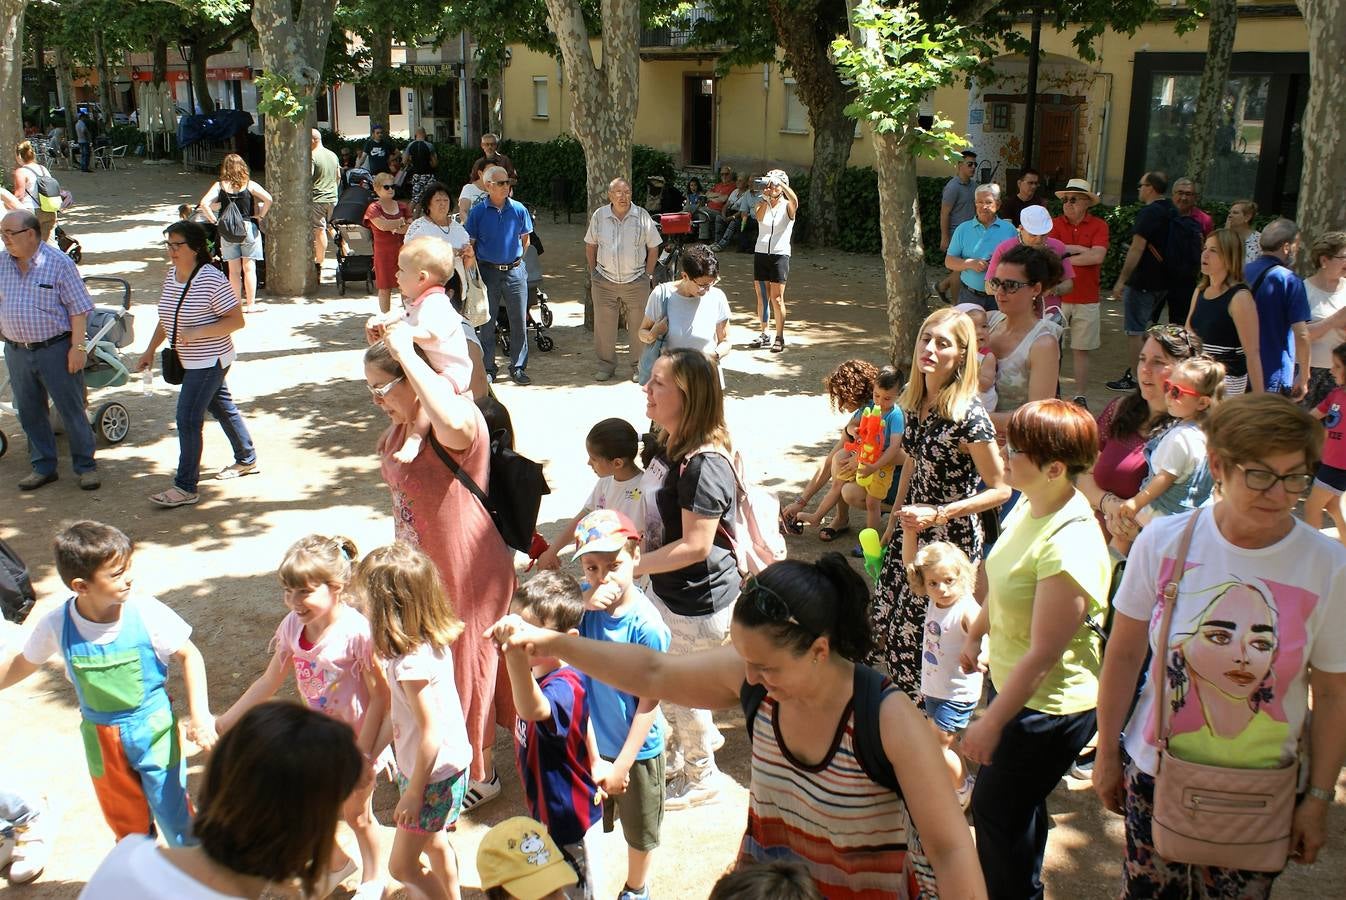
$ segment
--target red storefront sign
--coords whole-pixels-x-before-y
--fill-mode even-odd
[[[231,67],[229,68],[207,68],[206,73],[207,79],[213,81],[252,80],[253,76],[252,70],[247,67]],[[188,72],[184,69],[169,69],[166,74],[166,81],[171,82],[186,82],[190,79]],[[152,69],[144,68],[135,68],[132,72],[132,80],[140,82],[149,82],[153,80],[153,74]]]

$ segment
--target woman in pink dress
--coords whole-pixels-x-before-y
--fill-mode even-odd
[[[467,627],[453,648],[455,675],[473,753],[470,783],[464,809],[498,795],[500,788],[492,753],[496,724],[512,729],[515,715],[507,678],[494,646],[481,635],[506,612],[515,587],[512,555],[483,506],[430,448],[406,464],[392,458],[422,409],[432,422],[431,440],[439,443],[473,481],[484,489],[488,480],[490,441],[484,419],[469,394],[460,395],[416,353],[407,327],[399,322],[386,328],[382,339],[369,347],[364,358],[365,379],[374,401],[393,421],[378,443],[382,476],[392,493],[396,537],[422,549],[435,564],[454,610]]]

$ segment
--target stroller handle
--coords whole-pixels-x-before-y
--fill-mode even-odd
[[[121,301],[121,305],[124,310],[129,310],[131,305],[130,295],[131,291],[129,283],[127,280],[121,278],[109,276],[83,276],[82,280],[86,286],[94,283],[107,284],[111,284],[120,287],[122,296]]]

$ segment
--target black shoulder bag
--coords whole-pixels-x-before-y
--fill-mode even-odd
[[[185,376],[185,370],[175,348],[178,334],[180,313],[192,280],[200,269],[199,264],[189,277],[180,296],[174,315],[173,328],[169,346],[161,351],[161,370],[164,381],[169,384],[178,385],[182,384]]]
[[[487,492],[483,491],[437,440],[432,431],[428,436],[430,444],[441,460],[464,486],[477,498],[488,513],[505,543],[513,549],[526,552],[532,547],[542,495],[550,493],[540,464],[517,453],[509,444],[508,435],[501,429],[491,434]]]

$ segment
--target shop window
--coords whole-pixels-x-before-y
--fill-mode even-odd
[[[369,116],[369,90],[367,86],[354,84],[356,116]],[[402,115],[402,93],[400,89],[394,88],[389,91],[389,115]],[[383,123],[386,129],[389,123]]]

